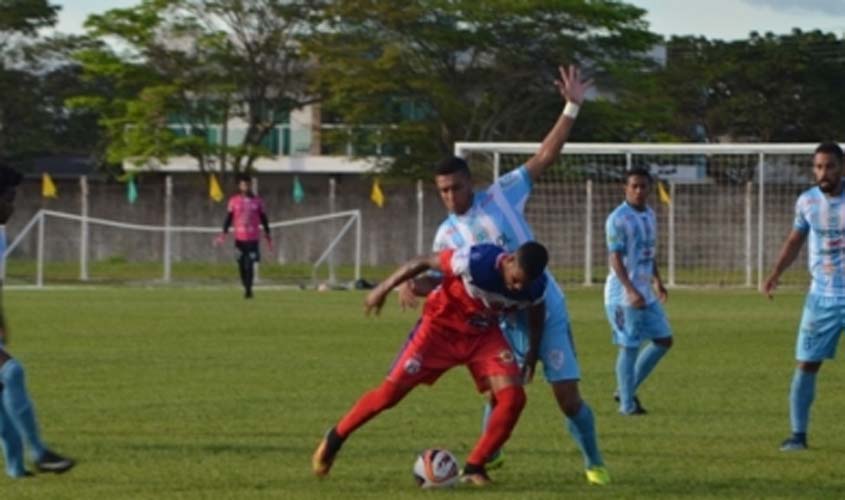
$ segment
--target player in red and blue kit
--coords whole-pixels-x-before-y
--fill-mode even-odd
[[[487,427],[467,459],[461,480],[481,487],[491,482],[484,467],[487,458],[502,446],[509,437],[526,402],[522,382],[533,375],[534,363],[527,364],[522,375],[513,352],[499,327],[502,314],[521,309],[529,309],[531,341],[536,349],[542,336],[545,306],[547,251],[541,244],[532,241],[521,245],[513,254],[494,244],[480,244],[419,257],[402,266],[368,295],[365,305],[366,314],[379,312],[391,290],[407,280],[429,270],[442,271],[444,281],[427,298],[420,321],[399,353],[383,383],[360,398],[350,411],[328,432],[315,451],[312,461],[314,473],[321,477],[327,475],[340,448],[349,435],[381,412],[396,405],[415,387],[421,383],[432,384],[446,371],[458,365],[467,366],[480,392],[491,391],[496,402]]]
[[[254,278],[254,264],[260,261],[259,241],[260,237],[260,226],[263,226],[265,236],[268,246],[272,250],[272,241],[267,217],[265,213],[263,200],[251,191],[251,176],[242,173],[238,178],[238,185],[239,193],[231,197],[228,202],[228,212],[223,227],[223,232],[216,239],[216,244],[222,244],[229,230],[230,226],[234,226],[235,247],[240,251],[237,259],[240,276],[245,292],[245,298],[253,298],[252,290]]]

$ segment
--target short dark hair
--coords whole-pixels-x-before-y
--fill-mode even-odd
[[[247,173],[239,173],[236,178],[237,182],[251,182],[251,175]]]
[[[637,176],[641,176],[647,178],[650,184],[654,180],[648,168],[640,166],[635,166],[626,171],[625,176],[626,185],[631,177]]]
[[[519,266],[526,274],[529,280],[533,281],[541,276],[545,270],[548,263],[548,253],[545,247],[541,244],[535,241],[529,241],[520,246],[515,253],[516,260]]]
[[[22,174],[15,169],[5,164],[0,163],[0,194],[10,189],[17,187],[21,182],[23,177]]]
[[[468,176],[471,176],[469,167],[466,161],[462,158],[454,156],[443,158],[438,164],[435,165],[434,172],[435,176],[448,175],[459,173],[463,173]]]
[[[821,153],[826,154],[831,154],[836,158],[838,163],[843,163],[843,151],[837,142],[824,142],[819,144],[815,150],[815,154]]]

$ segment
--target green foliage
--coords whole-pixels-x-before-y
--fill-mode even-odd
[[[690,136],[694,127],[702,125],[709,140],[723,139],[737,141],[786,142],[810,142],[841,137],[845,131],[837,109],[845,97],[845,88],[841,84],[845,66],[845,41],[832,34],[796,30],[786,35],[751,33],[749,39],[729,42],[688,37],[674,38],[669,42],[669,64],[661,76],[663,90],[676,104],[678,111],[671,123],[671,130],[679,135]]]
[[[238,172],[250,169],[256,159],[269,153],[262,145],[273,128],[294,109],[314,100],[305,92],[307,68],[300,49],[300,39],[307,31],[311,1],[255,0],[144,0],[137,6],[90,16],[85,23],[90,35],[103,42],[98,48],[77,54],[88,78],[106,82],[113,91],[104,100],[88,94],[72,101],[75,106],[96,110],[109,137],[108,158],[113,161],[128,160],[140,165],[162,162],[173,156],[188,155],[194,158],[202,171]],[[231,138],[227,126],[230,121],[242,123],[246,130],[241,141]],[[215,144],[207,139],[207,131],[214,126],[222,126],[221,142]],[[172,118],[178,118],[179,132]]]
[[[58,35],[42,37],[37,30],[54,25],[59,7],[42,0],[0,0],[0,158],[26,166],[33,157],[55,154],[87,154],[96,150],[99,139],[93,113],[70,111],[64,104],[64,99],[71,94],[89,90],[80,77],[79,68],[70,61],[69,53],[86,45],[85,39],[79,37]]]
[[[38,29],[50,27],[56,23],[59,6],[51,4],[48,0],[0,0],[0,49],[4,46],[4,40],[9,33],[15,33],[32,36],[37,34]]]
[[[560,98],[552,85],[559,63],[589,63],[594,71],[607,70],[623,57],[632,68],[644,63],[644,52],[658,39],[647,30],[641,9],[616,1],[468,1],[419,0],[415,1],[338,0],[324,9],[324,30],[307,46],[320,63],[317,86],[326,97],[325,109],[355,127],[380,126],[377,140],[390,145],[395,160],[392,171],[412,175],[424,175],[424,167],[452,150],[455,141],[540,140],[560,112]],[[415,116],[401,110],[410,105],[419,111]]]

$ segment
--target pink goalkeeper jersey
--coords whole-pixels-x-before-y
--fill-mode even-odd
[[[228,206],[228,211],[233,214],[232,221],[235,239],[239,241],[256,241],[260,239],[260,227],[261,221],[260,216],[264,211],[264,207],[262,199],[258,196],[251,197],[240,194],[236,194],[229,199]]]

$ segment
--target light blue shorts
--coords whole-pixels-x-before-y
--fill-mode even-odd
[[[639,347],[644,341],[671,337],[672,333],[666,315],[660,302],[655,301],[642,308],[636,308],[620,304],[606,304],[606,314],[612,329],[613,343],[621,346],[630,348]]]
[[[546,315],[543,334],[538,358],[542,363],[546,380],[551,383],[567,380],[580,380],[580,372],[573,340],[564,296],[560,290],[554,282],[550,282],[546,295]],[[530,345],[530,331],[528,327],[526,311],[521,311],[504,319],[501,325],[502,330],[515,353],[520,364],[523,364],[524,356]]]
[[[806,299],[798,334],[796,349],[796,360],[801,361],[820,361],[834,357],[840,335],[845,325],[845,297],[826,297],[812,294],[808,294]]]

